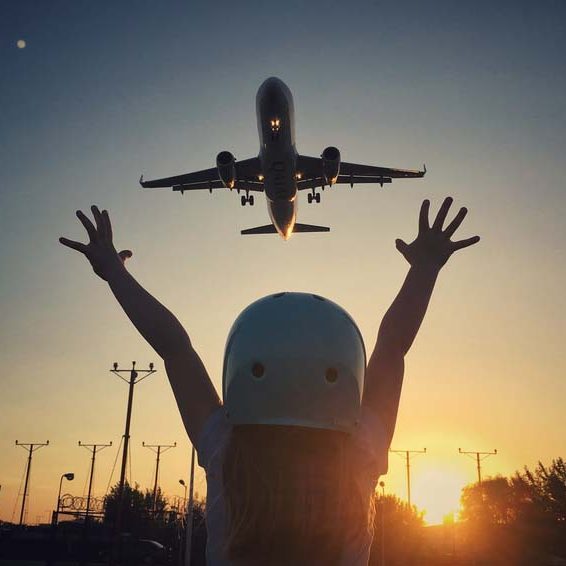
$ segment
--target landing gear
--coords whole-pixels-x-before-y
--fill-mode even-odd
[[[321,197],[320,193],[315,193],[313,190],[313,193],[307,195],[307,200],[309,204],[313,202],[320,203],[321,201]]]
[[[251,207],[252,206],[254,205],[254,197],[253,195],[249,196],[247,193],[244,197],[244,195],[241,196],[241,206],[244,206],[249,203]]]

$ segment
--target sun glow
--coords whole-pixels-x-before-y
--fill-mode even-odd
[[[440,524],[448,515],[453,514],[456,519],[460,508],[460,500],[461,490],[469,481],[465,474],[457,469],[443,468],[424,470],[412,477],[412,502],[421,510],[425,512],[424,518],[427,524]]]

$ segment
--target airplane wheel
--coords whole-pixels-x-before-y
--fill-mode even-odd
[[[242,195],[241,198],[241,206],[245,206],[246,204],[246,197]]]
[[[319,203],[321,202],[321,194],[319,193],[317,193],[315,199],[316,197],[316,202]]]
[[[309,204],[312,203],[313,198],[312,200],[313,195],[309,193],[307,196],[307,200]]]
[[[255,196],[251,195],[248,200],[248,201],[251,207],[252,206],[254,205],[254,197]]]

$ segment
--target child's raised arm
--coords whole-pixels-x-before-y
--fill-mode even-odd
[[[416,239],[410,245],[399,239],[395,245],[411,266],[400,291],[385,315],[380,326],[376,345],[367,367],[363,404],[381,417],[390,442],[394,432],[404,372],[404,358],[416,336],[425,314],[440,269],[454,252],[479,242],[478,236],[454,242],[450,239],[462,222],[467,213],[467,208],[461,208],[450,224],[443,230],[443,225],[452,202],[452,198],[448,196],[444,201],[432,226],[429,225],[429,201],[425,200],[421,207],[419,222],[419,231]]]
[[[114,295],[131,321],[140,333],[164,361],[167,372],[184,424],[192,442],[196,443],[203,425],[209,415],[220,405],[220,401],[203,363],[193,348],[187,333],[175,316],[141,286],[125,268],[125,261],[133,255],[128,249],[117,253],[113,243],[112,229],[108,213],[105,209],[101,213],[95,205],[91,209],[95,220],[96,226],[81,211],[77,211],[77,216],[87,231],[90,242],[85,244],[64,238],[59,238],[62,244],[84,254],[91,264],[96,274],[107,282]]]

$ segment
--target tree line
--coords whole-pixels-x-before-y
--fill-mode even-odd
[[[527,467],[509,477],[497,476],[464,487],[461,496],[461,509],[458,522],[447,521],[443,526],[425,528],[423,514],[414,506],[410,507],[394,496],[380,497],[377,502],[374,539],[369,566],[400,565],[434,566],[442,564],[461,565],[481,564],[519,566],[524,565],[566,565],[566,464],[562,458],[556,458],[547,467],[541,462],[532,470]]]

